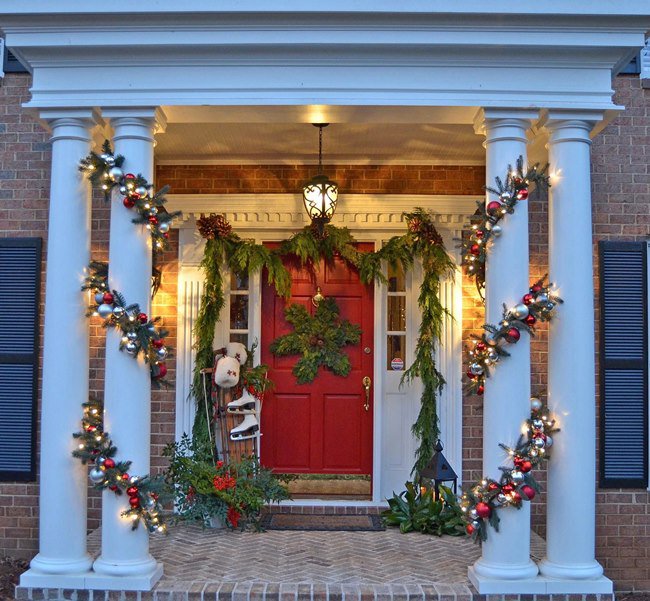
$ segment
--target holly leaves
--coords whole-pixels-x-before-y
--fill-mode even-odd
[[[310,315],[305,306],[297,304],[292,304],[285,308],[285,320],[294,327],[294,332],[278,337],[270,346],[271,352],[277,356],[301,355],[292,371],[299,384],[311,383],[315,378],[321,366],[335,374],[344,377],[348,375],[351,369],[349,357],[340,350],[346,346],[360,343],[361,327],[340,318],[340,310],[335,300],[331,298],[326,298],[320,302],[313,315]]]

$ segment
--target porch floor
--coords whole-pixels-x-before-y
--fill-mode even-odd
[[[438,537],[412,533],[404,535],[394,528],[379,532],[273,531],[254,533],[207,529],[194,525],[180,525],[171,528],[168,536],[151,536],[151,554],[164,565],[164,575],[151,592],[99,591],[17,588],[17,599],[89,601],[251,601],[482,601],[487,598],[478,594],[467,578],[467,568],[480,556],[480,548],[468,538]],[[532,557],[537,559],[544,555],[544,540],[532,533]],[[98,554],[100,546],[100,530],[89,535],[89,552]],[[537,595],[537,601],[550,600],[550,595]],[[589,595],[585,601],[596,601],[596,595]],[[495,601],[504,596],[489,596]],[[577,601],[584,596],[572,596]]]

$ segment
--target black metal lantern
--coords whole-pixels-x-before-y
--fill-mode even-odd
[[[454,494],[457,494],[457,483],[458,477],[442,452],[443,446],[440,440],[438,440],[435,447],[435,451],[430,461],[420,474],[421,478],[432,481],[434,490],[434,496],[437,500],[440,496],[439,491],[439,485],[449,482],[453,488]]]
[[[335,211],[338,197],[338,185],[323,174],[322,163],[322,129],[328,125],[327,123],[312,124],[319,128],[319,152],[318,156],[319,162],[318,174],[303,186],[303,200],[305,208],[313,224],[321,231],[324,227],[331,219]]]

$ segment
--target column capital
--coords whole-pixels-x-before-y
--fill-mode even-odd
[[[58,140],[77,140],[86,142],[91,140],[91,129],[96,125],[102,125],[103,122],[98,112],[94,109],[85,109],[81,108],[69,109],[62,108],[60,109],[49,109],[41,110],[38,114],[39,120],[44,127],[52,133],[50,141],[54,142]]]
[[[474,119],[474,130],[477,135],[488,135],[488,130],[490,125],[501,125],[506,126],[523,127],[525,131],[531,126],[532,122],[539,118],[539,111],[532,109],[510,108],[480,108],[477,112]]]
[[[144,140],[153,142],[156,134],[164,132],[167,125],[167,120],[164,111],[159,107],[121,107],[117,108],[107,108],[102,110],[102,116],[110,121],[111,126],[115,132],[114,140],[118,140],[123,136],[130,138],[139,138]],[[117,128],[123,130],[118,133]]]
[[[552,109],[544,112],[539,124],[549,132],[549,145],[562,142],[574,141],[590,144],[590,139],[604,127],[612,116],[611,111],[591,110]]]

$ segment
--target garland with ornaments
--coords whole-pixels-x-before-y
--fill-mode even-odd
[[[203,291],[194,331],[196,357],[191,394],[201,407],[204,394],[201,371],[213,365],[215,327],[225,303],[222,270],[225,265],[236,275],[248,275],[265,269],[268,282],[274,286],[278,295],[287,298],[291,291],[291,275],[281,259],[286,256],[296,257],[301,266],[315,270],[322,259],[328,264],[339,258],[349,267],[358,270],[361,282],[365,284],[376,282],[386,284],[385,264],[408,271],[417,258],[423,263],[423,280],[418,300],[422,318],[416,344],[414,361],[403,374],[402,382],[407,384],[420,377],[423,385],[419,414],[411,430],[419,441],[413,472],[417,472],[426,466],[433,454],[439,431],[437,400],[445,382],[435,363],[435,352],[447,312],[439,298],[440,281],[454,273],[455,265],[445,249],[442,238],[435,227],[433,214],[421,208],[402,214],[407,229],[403,235],[393,237],[375,252],[359,252],[356,247],[356,241],[349,230],[328,224],[321,230],[310,225],[297,232],[274,250],[238,236],[223,215],[200,216],[196,226],[206,242],[201,268],[205,277]],[[208,440],[207,420],[203,417],[195,420],[193,432],[195,439]]]
[[[134,531],[142,523],[150,533],[167,531],[163,515],[163,509],[160,497],[164,489],[164,479],[160,478],[130,476],[128,472],[132,462],[115,460],[117,449],[107,432],[103,430],[104,414],[103,403],[92,400],[83,404],[82,430],[72,435],[78,442],[78,447],[71,453],[85,465],[90,464],[89,478],[97,490],[112,490],[116,496],[127,495],[129,499],[129,508],[121,513],[122,517],[131,520]]]
[[[532,501],[540,488],[533,475],[533,470],[539,466],[541,462],[548,459],[548,451],[553,442],[551,435],[560,430],[555,427],[555,421],[550,415],[548,409],[539,398],[532,397],[530,402],[531,406],[531,416],[526,422],[526,435],[521,435],[515,447],[499,444],[514,464],[500,467],[502,474],[498,481],[490,478],[484,478],[462,495],[460,503],[466,525],[466,532],[478,542],[487,540],[487,525],[494,527],[498,532],[499,524],[498,509],[508,507],[521,508],[524,501]]]
[[[460,503],[467,533],[480,543],[488,538],[488,523],[498,531],[499,523],[498,509],[506,507],[521,508],[524,501],[531,501],[540,489],[532,473],[540,463],[548,458],[548,450],[553,444],[552,434],[558,431],[548,409],[539,398],[533,397],[530,401],[531,414],[525,425],[525,434],[521,435],[514,447],[499,443],[513,464],[500,467],[501,475],[499,481],[486,477],[462,494]],[[553,318],[556,307],[564,301],[551,291],[551,286],[544,277],[533,284],[520,302],[510,309],[504,304],[502,320],[496,325],[484,324],[482,336],[474,338],[469,354],[470,361],[467,373],[471,391],[480,395],[484,393],[485,380],[490,374],[490,368],[509,355],[504,346],[518,343],[522,330],[532,336],[538,321],[548,321]],[[507,215],[514,213],[517,203],[529,197],[529,184],[534,183],[540,188],[549,187],[549,178],[545,175],[547,167],[541,169],[536,165],[523,173],[523,157],[519,156],[514,171],[510,166],[505,181],[496,178],[496,187],[485,189],[499,197],[499,201],[479,202],[479,208],[470,221],[469,235],[463,242],[463,263],[469,276],[474,279],[479,293],[483,296],[485,281],[485,265],[491,241],[502,234],[501,220]]]
[[[98,316],[104,320],[103,327],[107,328],[111,327],[119,330],[122,334],[119,349],[135,358],[141,355],[149,366],[152,380],[157,383],[163,383],[167,372],[165,360],[170,355],[170,348],[165,345],[165,337],[169,332],[158,327],[159,317],[150,319],[148,315],[142,312],[138,304],[127,304],[122,294],[116,290],[109,291],[108,280],[108,263],[92,261],[89,266],[82,290],[90,290],[93,297],[94,303],[89,306],[87,316]]]
[[[119,155],[114,155],[109,141],[105,139],[101,154],[92,152],[80,161],[79,170],[86,174],[91,183],[100,186],[104,193],[105,200],[109,201],[111,192],[116,188],[122,196],[123,205],[128,209],[133,210],[136,215],[132,221],[135,224],[144,225],[150,232],[154,251],[165,249],[172,221],[181,215],[181,211],[169,213],[165,208],[166,199],[165,195],[170,187],[165,186],[156,192],[153,186],[141,174],[125,173],[121,170],[126,157]]]
[[[477,210],[471,218],[467,233],[461,241],[462,255],[462,265],[466,268],[466,272],[470,278],[474,279],[477,289],[482,298],[485,285],[485,264],[490,241],[500,236],[502,232],[502,227],[500,223],[505,216],[513,213],[519,201],[525,201],[529,196],[529,189],[531,185],[536,185],[537,189],[546,189],[549,185],[549,178],[546,174],[548,165],[542,168],[537,164],[524,171],[523,156],[517,158],[515,170],[510,166],[505,180],[495,177],[495,187],[486,187],[486,191],[494,195],[499,199],[486,202],[482,200],[477,201]]]
[[[534,283],[523,297],[522,302],[509,309],[504,305],[502,318],[498,325],[483,324],[484,333],[479,337],[473,339],[473,347],[469,349],[469,366],[466,374],[469,384],[469,391],[483,396],[485,381],[490,375],[490,368],[496,365],[503,358],[511,355],[504,347],[502,343],[515,344],[520,340],[521,331],[526,331],[533,337],[535,330],[535,325],[540,321],[549,321],[553,318],[556,306],[563,302],[561,298],[551,292],[551,285],[546,282],[546,278],[542,278]]]

